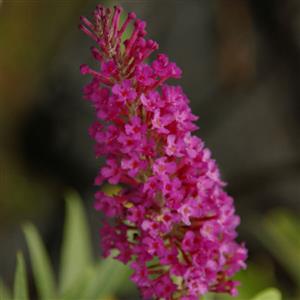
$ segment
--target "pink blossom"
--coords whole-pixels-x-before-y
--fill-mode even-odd
[[[167,299],[176,291],[177,287],[171,280],[169,275],[163,275],[156,279],[155,290],[157,296],[160,297]]]
[[[162,264],[175,265],[179,264],[178,256],[179,254],[178,249],[174,246],[169,249],[166,249],[166,250],[163,254],[162,258],[160,260]]]
[[[154,174],[159,176],[160,177],[161,177],[174,174],[177,168],[177,166],[176,162],[172,161],[168,161],[168,158],[166,157],[159,157],[154,163],[152,168]]]
[[[137,155],[133,155],[126,158],[122,159],[121,164],[121,166],[123,170],[127,170],[129,176],[134,177],[141,171],[144,169],[145,169],[146,165],[145,161],[140,159]]]
[[[190,251],[193,252],[198,246],[199,248],[200,242],[200,236],[196,235],[195,232],[191,231],[187,231],[184,236],[182,243],[182,249],[188,252]]]
[[[182,140],[176,141],[176,135],[172,134],[167,136],[167,146],[165,147],[165,151],[167,155],[172,156],[181,157],[183,156],[184,146],[184,142],[183,144]]]
[[[152,112],[156,110],[157,108],[162,107],[164,103],[161,100],[160,94],[156,91],[151,90],[146,94],[141,94],[141,101],[143,105],[146,109],[147,111]]]
[[[162,183],[163,183],[162,187],[162,191],[163,195],[167,198],[168,197],[173,198],[171,197],[176,197],[176,194],[178,194],[180,190],[181,186],[181,181],[177,178],[171,179],[167,176],[164,176],[162,179]]]
[[[95,195],[95,202],[94,206],[96,210],[100,210],[104,212],[107,216],[112,217],[119,215],[121,211],[121,207],[119,203],[112,198],[114,197],[110,197],[106,195],[102,192],[98,191]]]
[[[127,134],[123,132],[122,131],[117,139],[120,144],[120,148],[119,148],[121,152],[125,153],[129,153],[130,152],[137,147],[138,142],[135,138],[135,136],[131,135],[127,135]]]
[[[147,250],[147,252],[151,254],[152,255],[158,255],[160,258],[163,254],[164,256],[165,249],[163,241],[160,237],[156,236],[158,237],[153,238],[149,237],[144,238],[142,242],[146,246]]]
[[[139,287],[143,298],[194,300],[208,292],[226,292],[236,296],[238,283],[230,279],[238,270],[246,268],[247,251],[244,245],[236,242],[237,233],[236,228],[241,220],[235,213],[233,200],[224,190],[225,184],[221,179],[218,166],[202,139],[192,134],[198,128],[195,122],[198,118],[192,114],[188,98],[180,87],[164,84],[168,78],[180,78],[181,70],[164,54],[159,54],[150,65],[145,60],[159,47],[156,42],[146,39],[146,23],[138,19],[134,13],[129,13],[121,25],[121,8],[117,6],[111,10],[99,5],[94,12],[92,22],[82,16],[81,28],[97,45],[91,51],[100,68],[95,70],[86,65],[80,67],[82,74],[90,75],[93,79],[83,89],[84,99],[90,101],[95,111],[96,120],[90,128],[89,133],[94,140],[96,157],[101,156],[106,159],[95,180],[95,185],[101,185],[106,181],[119,187],[117,194],[107,195],[100,190],[95,193],[95,209],[103,212],[105,216],[104,224],[100,231],[102,252],[105,257],[111,255],[113,249],[118,250],[115,258],[125,263],[129,263],[134,272],[131,278]],[[124,34],[129,26],[133,26],[129,36],[125,41]]]
[[[152,64],[152,66],[157,76],[164,78],[170,78],[168,77],[178,78],[180,77],[182,72],[181,71],[176,65],[175,63],[170,63],[168,57],[164,54],[159,54],[158,53],[157,58]]]
[[[157,132],[161,134],[168,134],[169,132],[169,130],[165,127],[167,126],[173,121],[173,117],[170,114],[162,115],[160,110],[158,109],[157,108],[154,112],[154,115],[152,121],[152,128],[156,129]]]
[[[108,159],[107,161],[107,165],[101,168],[101,174],[104,178],[108,179],[109,183],[113,184],[117,184],[119,182],[121,174],[121,171],[117,163],[114,159]]]
[[[134,262],[131,263],[131,268],[135,271],[131,278],[134,282],[141,286],[149,286],[149,277],[147,266],[140,262],[140,263],[134,261]]]
[[[144,220],[145,210],[145,208],[144,207],[140,205],[141,206],[135,206],[128,209],[128,213],[127,220],[134,224],[137,223],[139,224],[140,223]]]
[[[112,60],[108,60],[110,61],[104,61],[101,66],[101,68],[102,74],[108,77],[116,77],[118,75],[118,71],[116,63]]]
[[[193,280],[189,281],[188,286],[190,294],[193,295],[197,296],[198,295],[203,295],[208,292],[207,284],[206,286],[205,282],[202,282],[198,279],[191,279]]]
[[[125,126],[125,130],[126,134],[130,136],[130,135],[135,139],[139,140],[139,142],[142,138],[142,135],[145,135],[146,130],[145,125],[143,125],[140,118],[136,116],[135,116],[131,118],[130,123],[126,124]]]
[[[201,235],[205,238],[212,241],[217,241],[219,237],[220,236],[218,235],[222,233],[222,229],[219,223],[215,221],[206,221],[202,226],[200,230]]]
[[[143,192],[147,193],[148,196],[152,197],[154,195],[161,185],[160,182],[156,176],[151,176],[153,177],[148,177],[146,182],[144,184],[143,188]]]
[[[161,230],[161,226],[158,222],[146,219],[142,222],[141,227],[144,230],[142,231],[148,232],[151,237],[155,238],[160,235]]]
[[[143,86],[148,87],[154,84],[155,82],[155,76],[153,70],[149,65],[145,64],[141,64],[137,66],[135,72],[136,79],[140,85],[141,84]]]
[[[163,232],[166,233],[170,232],[172,229],[174,224],[178,223],[180,219],[180,217],[176,214],[172,213],[171,210],[166,208],[162,210],[162,215],[160,216],[161,224],[162,222],[162,227],[161,227]]]
[[[117,101],[120,102],[126,102],[134,100],[137,96],[137,94],[134,88],[133,88],[130,80],[125,80],[120,84],[115,84],[112,88],[112,93],[117,96]]]
[[[183,204],[179,209],[178,211],[181,216],[181,219],[183,223],[187,225],[191,225],[190,218],[192,215],[193,211],[193,207],[189,204]]]

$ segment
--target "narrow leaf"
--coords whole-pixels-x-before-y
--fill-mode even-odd
[[[266,290],[261,292],[255,297],[251,300],[280,300],[282,299],[281,294],[277,289],[273,288],[270,288]]]
[[[91,267],[85,270],[85,271],[71,287],[65,292],[60,297],[64,300],[85,299],[87,298],[85,297],[84,296],[84,292],[91,281],[94,278],[96,270],[95,267]]]
[[[17,300],[25,300],[29,299],[28,295],[27,280],[25,263],[24,258],[21,252],[17,253],[17,262],[15,275],[14,284],[14,299]]]
[[[107,296],[116,294],[117,291],[122,288],[122,286],[131,284],[129,280],[125,280],[129,278],[130,271],[128,267],[117,261],[112,258],[108,258],[98,263],[97,268],[95,275],[84,292],[83,297],[85,299],[105,299]]]
[[[27,243],[29,250],[33,271],[36,287],[39,295],[39,299],[55,299],[55,285],[54,274],[46,251],[42,241],[38,232],[34,226],[30,224],[24,225],[24,231]]]
[[[92,256],[90,232],[85,212],[78,194],[74,192],[68,192],[66,199],[66,218],[64,230],[62,252],[61,251],[60,290],[63,293],[70,289],[83,275],[88,267],[93,264]]]
[[[296,229],[299,228],[299,223],[293,217],[286,213],[275,212],[268,215],[263,224],[262,230],[258,231],[256,235],[266,247],[278,260],[286,269],[297,281],[300,285],[300,238]]]
[[[2,281],[0,279],[0,300],[3,300],[12,299],[10,293],[8,289]]]

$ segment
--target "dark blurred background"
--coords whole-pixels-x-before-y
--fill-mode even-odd
[[[199,116],[200,135],[211,149],[222,171],[224,180],[228,182],[227,190],[234,197],[238,212],[241,216],[240,239],[247,242],[251,263],[271,268],[275,283],[289,295],[295,295],[299,288],[290,274],[257,236],[260,220],[276,207],[292,212],[296,219],[300,214],[300,141],[299,137],[300,109],[300,0],[142,0],[137,1],[101,1],[106,5],[121,4],[126,11],[135,11],[139,17],[147,21],[149,36],[160,43],[160,52],[166,52],[183,70],[183,78],[175,84],[181,84],[191,101],[193,112]],[[95,160],[91,141],[88,136],[87,130],[94,117],[90,105],[81,98],[82,87],[89,79],[79,74],[79,64],[91,62],[89,50],[92,41],[78,30],[79,15],[88,16],[99,1],[89,0],[3,0],[0,7],[0,275],[8,284],[12,282],[16,250],[26,248],[20,227],[26,219],[34,222],[41,231],[53,260],[57,262],[57,251],[60,243],[64,212],[63,196],[66,189],[71,187],[81,194],[89,211],[97,249],[98,216],[92,210],[93,179],[101,162]]]

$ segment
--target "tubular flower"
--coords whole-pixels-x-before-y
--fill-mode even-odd
[[[117,259],[125,263],[129,263],[134,272],[131,278],[138,285],[144,298],[195,300],[209,291],[237,294],[237,282],[230,279],[238,270],[246,267],[245,262],[247,255],[246,248],[235,241],[237,234],[235,230],[240,221],[234,210],[233,200],[224,190],[224,183],[220,178],[219,170],[209,151],[201,139],[191,133],[198,128],[193,122],[198,119],[191,111],[188,98],[179,86],[171,86],[164,83],[168,78],[180,78],[181,70],[164,54],[160,54],[149,64],[145,62],[152,52],[158,49],[158,43],[145,39],[145,22],[137,19],[134,13],[129,13],[124,22],[120,24],[121,7],[116,6],[113,10],[99,5],[94,11],[92,22],[82,16],[80,28],[96,42],[97,46],[91,49],[92,55],[99,64],[96,71],[85,64],[81,66],[81,74],[90,74],[93,80],[84,87],[84,98],[90,101],[95,109],[97,120],[91,127],[89,133],[96,143],[95,148],[96,156],[105,156],[106,164],[101,168],[95,181],[96,186],[106,182],[120,187],[117,193],[109,195],[99,190],[95,196],[95,209],[102,211],[106,216],[101,232],[101,242],[104,256],[110,255],[113,249],[117,249]],[[128,39],[123,38],[125,32],[132,31]]]

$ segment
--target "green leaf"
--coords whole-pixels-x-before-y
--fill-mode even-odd
[[[10,293],[8,289],[2,281],[0,279],[0,300],[3,300],[12,299]]]
[[[254,265],[254,263],[249,262],[246,270],[242,270],[235,275],[234,279],[240,282],[240,286],[238,286],[239,295],[234,299],[239,300],[250,299],[259,292],[273,285],[274,281],[273,266],[271,261],[269,261],[267,257],[264,257],[262,261],[256,261]]]
[[[25,300],[29,299],[28,295],[27,282],[26,269],[25,265],[24,258],[21,252],[20,252],[18,253],[17,254],[17,263],[15,275],[14,284],[14,299],[17,300]]]
[[[95,275],[96,270],[95,267],[91,267],[85,270],[85,271],[78,279],[67,291],[62,294],[61,298],[64,300],[84,299],[86,299],[86,297],[84,297],[84,292],[91,281]]]
[[[78,194],[74,192],[68,192],[66,199],[66,218],[64,230],[62,251],[61,256],[60,281],[60,289],[61,293],[64,293],[70,289],[73,285],[79,281],[81,277],[85,272],[87,268],[93,264],[91,245],[91,241],[87,219],[80,199]]]
[[[199,299],[201,300],[214,300],[215,299],[214,294],[210,293],[207,294],[203,296],[201,296],[203,297]]]
[[[38,232],[34,226],[30,224],[24,225],[24,231],[29,251],[37,290],[39,295],[39,299],[43,299],[47,300],[51,299],[55,299],[55,285],[54,274],[46,251],[42,241]]]
[[[232,279],[239,281],[241,283],[238,287],[238,295],[234,297],[228,294],[222,293],[210,293],[204,296],[202,300],[247,300],[251,299],[259,292],[269,287],[274,285],[274,278],[272,262],[267,259],[266,257],[262,257],[262,260],[247,263],[247,269],[239,272],[235,275]]]
[[[105,299],[107,296],[115,294],[124,285],[131,285],[130,281],[125,279],[128,279],[130,272],[129,268],[121,263],[112,258],[108,258],[98,263],[96,272],[83,294],[82,298],[87,299]]]
[[[300,227],[299,223],[293,216],[286,212],[280,211],[274,211],[266,217],[264,221],[262,230],[259,230],[256,235],[270,252],[271,252],[293,277],[300,285],[300,242],[299,231]]]
[[[280,300],[282,299],[281,294],[277,289],[273,288],[270,288],[261,292],[256,296],[251,300]]]

